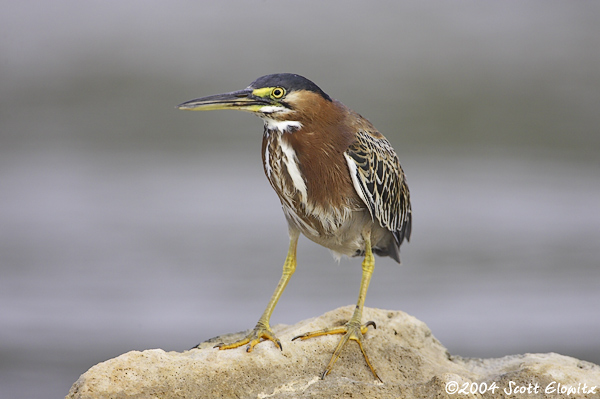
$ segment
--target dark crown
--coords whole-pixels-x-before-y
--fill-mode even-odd
[[[288,73],[280,73],[278,74],[273,74],[260,77],[250,84],[250,87],[254,88],[271,87],[277,87],[277,86],[285,88],[289,92],[299,90],[307,90],[321,95],[326,100],[331,101],[330,97],[314,83],[305,77],[296,74]]]

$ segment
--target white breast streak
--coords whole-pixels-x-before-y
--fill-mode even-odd
[[[271,178],[272,170],[272,169],[270,165],[270,156],[269,143],[267,142],[265,146],[264,161],[265,170],[269,179]]]
[[[280,141],[281,148],[284,156],[282,157],[295,188],[300,193],[302,202],[305,204],[307,203],[307,189],[306,184],[298,166],[298,162],[295,151],[293,149],[286,140],[282,138]]]

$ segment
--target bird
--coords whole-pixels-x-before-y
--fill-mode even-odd
[[[373,254],[391,258],[400,264],[399,249],[404,240],[410,241],[412,225],[412,213],[409,189],[397,155],[389,142],[368,120],[331,97],[309,79],[294,73],[278,73],[259,77],[244,89],[190,100],[176,107],[183,110],[238,110],[250,112],[262,119],[264,123],[261,152],[265,175],[279,198],[288,225],[289,246],[280,280],[266,308],[253,329],[243,338],[233,343],[216,345],[222,350],[246,346],[246,351],[251,352],[255,345],[263,341],[271,341],[282,351],[282,344],[269,326],[273,311],[297,266],[297,244],[300,234],[330,250],[338,261],[342,256],[362,257],[362,275],[358,299],[352,316],[345,325],[305,333],[293,338],[303,340],[323,335],[338,334],[342,336],[321,376],[322,380],[329,374],[347,342],[356,341],[374,377],[382,381],[363,347],[363,338],[370,326],[377,328],[373,320],[362,324],[362,312],[375,261]]]

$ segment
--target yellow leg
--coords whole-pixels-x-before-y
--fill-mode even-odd
[[[372,252],[370,238],[370,234],[364,234],[365,238],[365,257],[362,264],[362,277],[359,295],[355,309],[351,319],[347,322],[345,326],[334,328],[324,328],[326,329],[306,333],[293,338],[293,340],[298,339],[304,340],[310,338],[323,335],[338,334],[344,334],[336,347],[328,364],[321,376],[322,379],[331,372],[334,364],[340,356],[342,349],[349,340],[357,342],[368,366],[376,378],[380,381],[382,381],[375,370],[368,357],[362,345],[363,335],[366,333],[369,326],[376,328],[375,322],[370,321],[361,326],[362,312],[366,295],[374,267],[374,258]]]
[[[279,282],[264,312],[257,323],[255,327],[245,338],[230,344],[221,344],[216,346],[221,350],[236,348],[247,344],[246,352],[251,352],[256,344],[264,340],[269,340],[273,342],[282,350],[282,346],[280,341],[273,333],[269,324],[272,313],[279,299],[280,298],[296,268],[296,252],[299,235],[297,231],[290,230],[290,243],[288,253],[283,268],[283,272]]]

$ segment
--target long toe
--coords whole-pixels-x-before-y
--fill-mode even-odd
[[[224,350],[237,348],[247,344],[246,351],[251,353],[256,345],[265,340],[271,341],[282,351],[282,346],[280,341],[275,335],[269,327],[261,326],[257,326],[245,337],[237,341],[227,344],[222,343],[216,346],[221,350]]]
[[[324,379],[331,371],[335,363],[338,359],[345,345],[351,340],[357,342],[368,366],[376,379],[382,381],[375,370],[366,353],[363,346],[363,336],[367,331],[369,326],[376,328],[374,321],[370,321],[360,326],[358,323],[349,322],[343,326],[331,328],[327,328],[320,330],[309,332],[296,336],[292,340],[298,339],[303,340],[323,335],[342,334],[343,335],[336,347],[327,366],[321,375],[321,379]]]

